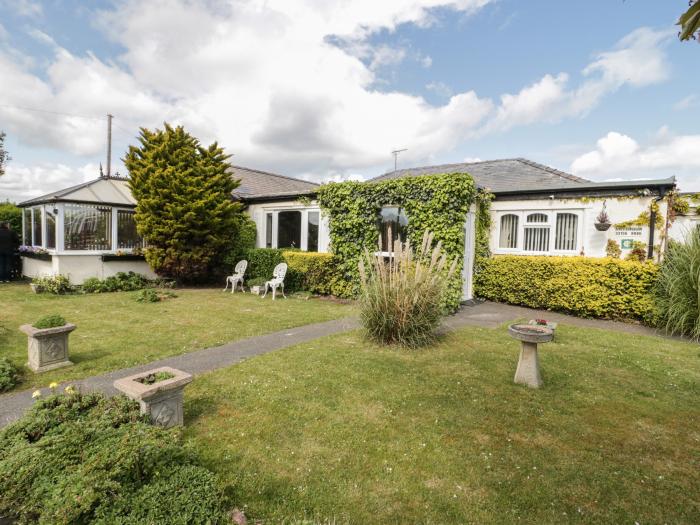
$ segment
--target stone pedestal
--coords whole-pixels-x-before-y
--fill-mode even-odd
[[[114,387],[125,394],[126,396],[139,402],[142,414],[147,414],[154,425],[163,427],[182,426],[184,422],[183,406],[185,386],[192,381],[192,375],[170,367],[160,367],[114,381]],[[140,381],[146,377],[160,372],[172,373],[172,378],[167,379],[150,384],[146,384]]]
[[[28,335],[28,365],[31,370],[35,372],[42,372],[72,365],[73,364],[69,359],[69,346],[68,342],[69,334],[77,327],[73,324],[68,323],[64,326],[44,329],[38,329],[30,325],[23,325],[19,328]]]
[[[514,378],[514,382],[518,384],[523,384],[533,388],[537,388],[541,387],[543,383],[541,378],[537,348],[537,344],[523,341],[521,344],[521,348],[519,360]]]
[[[551,341],[553,336],[553,332],[550,328],[540,325],[531,325],[517,324],[509,326],[509,334],[514,338],[521,341],[521,348],[519,360],[514,378],[515,384],[523,384],[532,388],[537,388],[541,387],[543,383],[540,371],[538,353],[538,343],[543,343]]]

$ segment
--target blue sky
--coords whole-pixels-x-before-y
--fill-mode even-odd
[[[13,159],[0,183],[0,198],[21,199],[94,177],[105,158],[105,113],[115,114],[113,163],[123,172],[119,159],[141,126],[154,127],[165,121],[183,124],[206,143],[217,139],[239,164],[319,181],[376,176],[392,167],[391,149],[408,148],[399,160],[402,167],[523,156],[594,180],[678,177],[683,189],[700,190],[700,140],[696,117],[700,102],[700,44],[678,42],[674,22],[687,5],[686,0],[590,0],[585,2],[494,0],[410,0],[321,2],[317,0],[173,0],[101,2],[0,0],[0,129],[8,133],[7,144]]]

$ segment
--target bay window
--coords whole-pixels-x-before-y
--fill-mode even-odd
[[[135,212],[131,210],[117,210],[117,249],[131,249],[143,247],[143,240],[138,233],[137,230],[135,218]]]
[[[64,245],[66,250],[82,250],[105,251],[112,249],[112,209],[108,207],[70,203],[64,206]]]

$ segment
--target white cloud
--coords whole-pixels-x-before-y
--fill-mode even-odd
[[[377,91],[378,70],[407,58],[404,49],[370,45],[368,37],[380,31],[394,31],[400,24],[431,25],[431,8],[444,7],[472,14],[492,0],[340,0],[331,3],[319,0],[156,0],[149,2],[125,0],[99,15],[99,25],[125,52],[114,61],[105,61],[89,53],[78,56],[54,44],[50,65],[38,76],[30,59],[11,49],[0,50],[0,100],[10,105],[91,116],[116,115],[119,125],[128,129],[161,126],[163,121],[184,125],[205,143],[216,140],[234,154],[237,163],[320,180],[329,175],[344,176],[364,170],[371,174],[392,165],[390,151],[397,145],[410,148],[401,158],[404,165],[433,160],[473,135],[582,114],[594,107],[601,97],[627,83],[637,87],[664,78],[662,35],[646,29],[631,34],[612,51],[600,54],[585,70],[586,80],[577,88],[570,87],[568,74],[548,75],[515,94],[504,94],[499,105],[470,91],[455,93],[437,80],[427,88],[443,94],[447,101],[434,106],[422,97],[396,91]],[[0,121],[9,135],[24,146],[50,148],[82,157],[79,164],[104,158],[104,122],[0,107]],[[640,73],[629,63],[638,64],[641,55],[652,62],[652,71]],[[34,33],[35,37],[52,46],[51,35]],[[433,60],[421,55],[417,58],[426,68]],[[16,159],[29,167],[28,159]]]
[[[421,66],[426,69],[431,67],[433,63],[433,60],[431,56],[427,55],[418,55],[418,60]]]
[[[453,95],[453,90],[446,84],[442,82],[438,81],[432,81],[425,86],[427,90],[435,93],[436,95],[447,98]]]
[[[696,94],[692,94],[685,97],[677,102],[674,106],[674,110],[681,111],[696,107],[700,105],[700,97]]]
[[[44,163],[28,166],[12,162],[7,165],[5,176],[0,177],[0,202],[8,200],[17,202],[69,187],[78,183],[94,179],[99,175],[99,166],[91,163],[85,164],[77,169],[60,163]]]
[[[567,73],[560,73],[556,76],[548,74],[538,81],[524,88],[516,94],[506,94],[501,96],[501,103],[496,116],[486,127],[486,131],[503,130],[518,125],[525,125],[540,121],[555,122],[565,118],[585,115],[598,104],[603,97],[618,90],[625,85],[640,87],[661,82],[667,79],[669,74],[663,46],[670,36],[669,31],[655,31],[648,28],[639,28],[619,41],[613,50],[598,54],[593,61],[584,68],[582,73],[586,79],[577,87],[569,87],[570,77]]]
[[[700,135],[673,135],[665,127],[660,130],[649,144],[643,145],[628,135],[612,131],[597,141],[595,149],[579,156],[572,162],[570,170],[575,174],[599,180],[603,179],[618,178],[629,179],[650,178],[650,174],[657,177],[679,176],[680,183],[683,188],[697,187],[700,182]]]
[[[30,0],[0,0],[0,6],[4,6],[21,16],[28,17],[34,17],[39,16],[43,13],[43,9],[40,3]]]

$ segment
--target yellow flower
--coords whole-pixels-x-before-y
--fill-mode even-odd
[[[41,397],[41,395],[42,395],[40,390],[35,390],[32,394],[32,398],[35,399]]]
[[[51,384],[50,382],[49,388],[53,390],[53,389],[57,388],[58,384],[59,383],[53,382]]]
[[[76,393],[75,392],[75,388],[72,386],[74,385],[69,385],[64,388],[65,393],[70,394]]]

